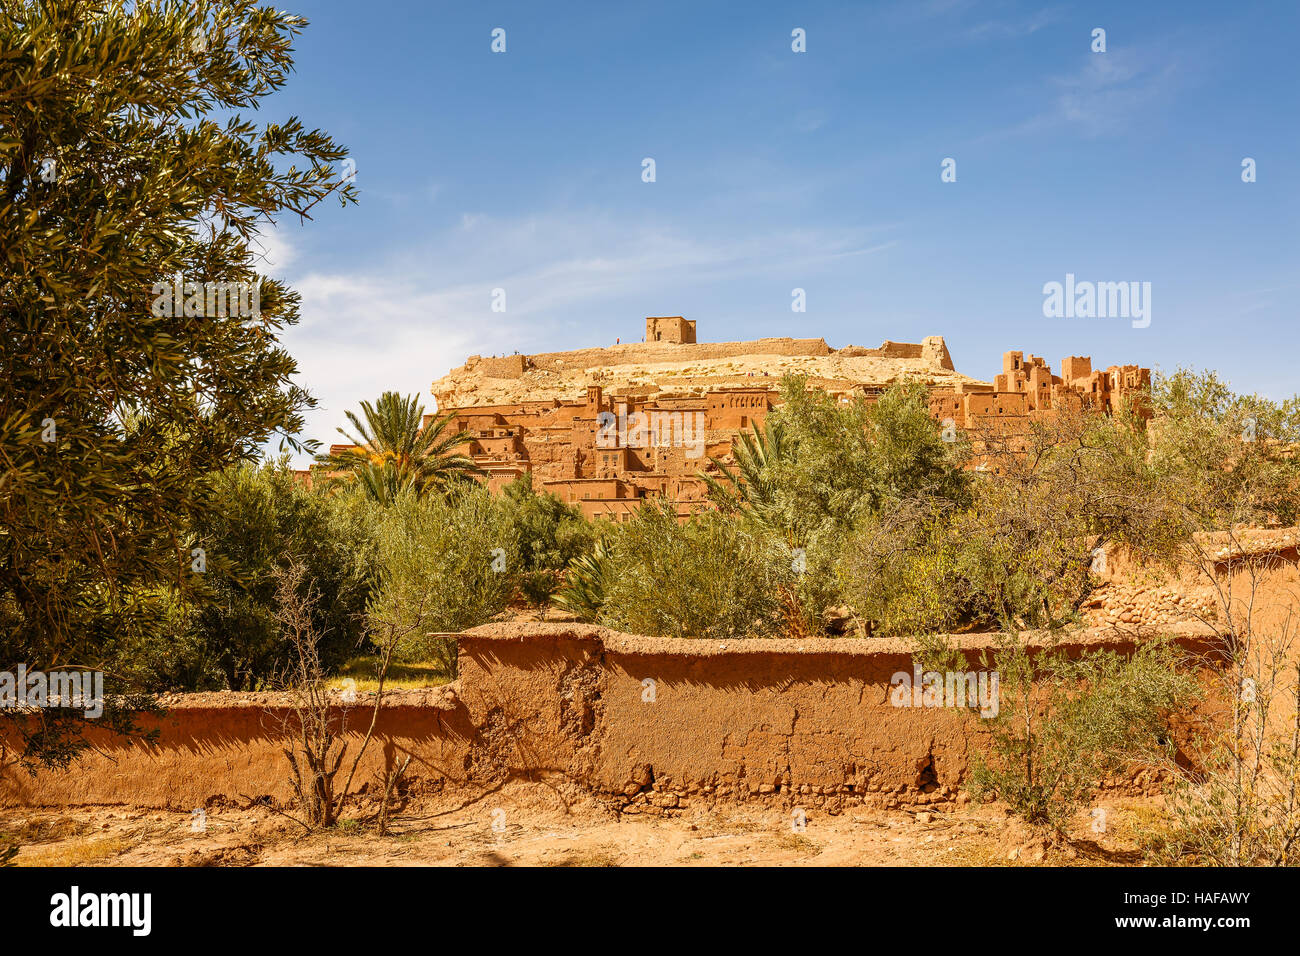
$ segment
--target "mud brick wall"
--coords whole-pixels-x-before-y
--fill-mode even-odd
[[[902,641],[841,639],[704,641],[635,637],[587,624],[491,624],[460,635],[459,681],[436,690],[396,692],[389,698],[356,779],[372,789],[382,772],[409,756],[406,784],[414,793],[451,785],[486,794],[510,779],[529,779],[588,790],[625,812],[664,813],[685,806],[735,800],[777,800],[807,806],[938,804],[964,799],[959,790],[984,727],[980,718],[953,708],[893,707],[889,698],[894,673],[913,673],[910,646]],[[151,745],[98,733],[93,741],[101,753],[88,755],[66,771],[41,771],[33,777],[14,765],[12,749],[0,754],[0,805],[118,804],[176,809],[270,801],[282,806],[292,799],[284,739],[287,702],[279,695],[212,693],[164,698],[165,714],[143,721],[161,732]],[[1072,639],[1077,645],[1131,649],[1134,634],[1099,628]],[[349,754],[355,754],[370,719],[366,694],[347,709]],[[987,637],[954,638],[974,672]],[[1205,654],[1205,635],[1184,635],[1182,642]]]
[[[461,636],[461,695],[475,727],[493,729],[492,765],[479,765],[478,772],[540,780],[563,775],[607,796],[624,810],[654,812],[721,800],[778,799],[814,806],[868,802],[888,806],[956,801],[984,724],[975,716],[950,708],[893,707],[889,698],[893,674],[912,671],[911,646],[901,641],[844,639],[704,641],[636,637],[593,626],[570,624],[497,624],[475,629]],[[1072,637],[1071,650],[1100,646],[1129,651],[1136,636],[1105,628]],[[986,636],[955,638],[972,671],[981,670],[980,655],[989,647]],[[1213,652],[1204,633],[1183,634],[1178,640],[1201,655]],[[1143,778],[1123,784],[1141,790],[1154,782]]]
[[[742,342],[682,344],[664,342],[627,344],[603,348],[597,347],[564,352],[538,353],[527,357],[529,368],[555,371],[641,363],[717,360],[745,355],[826,356],[832,351],[823,339],[798,339],[787,337],[775,337]]]
[[[89,739],[98,752],[86,754],[65,771],[41,771],[33,775],[13,763],[12,740],[0,739],[0,806],[126,805],[183,810],[220,805],[242,805],[267,798],[279,807],[291,801],[290,767],[283,752],[286,717],[290,716],[283,695],[234,693],[202,693],[164,698],[165,713],[141,717],[141,728],[160,732],[153,743],[92,730]],[[475,735],[456,699],[454,687],[394,694],[382,712],[373,738],[357,771],[356,780],[368,785],[404,754],[413,758],[407,775],[421,784],[462,776]],[[366,695],[358,695],[356,704],[346,708],[340,703],[335,716],[346,714],[344,739],[350,749],[343,766],[350,767],[372,717]]]

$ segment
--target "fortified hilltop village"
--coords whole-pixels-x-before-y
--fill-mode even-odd
[[[930,387],[930,410],[937,423],[986,434],[1015,435],[1033,417],[1075,402],[1114,412],[1126,397],[1150,384],[1150,369],[1129,365],[1093,370],[1090,357],[1065,357],[1058,376],[1042,358],[1016,351],[1004,352],[1003,371],[990,384],[957,372],[942,336],[928,336],[920,344],[885,342],[878,348],[830,348],[823,339],[768,338],[726,343],[698,343],[696,321],[677,316],[646,318],[644,342],[570,351],[496,357],[474,356],[431,385],[440,415],[453,411],[452,429],[472,436],[466,447],[494,490],[531,471],[537,487],[581,508],[585,516],[626,520],[649,496],[669,499],[683,517],[706,501],[706,488],[698,473],[714,471],[713,458],[728,462],[736,436],[762,423],[779,400],[779,382],[786,373],[805,375],[808,383],[847,403],[860,395],[870,400],[900,378],[918,381]],[[352,446],[334,445],[331,452],[342,452]]]

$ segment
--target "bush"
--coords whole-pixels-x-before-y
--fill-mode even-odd
[[[589,623],[597,621],[608,597],[613,570],[608,546],[603,538],[598,538],[591,552],[574,558],[566,569],[563,582],[551,598],[552,603],[559,608],[573,614],[578,620]]]
[[[399,660],[429,660],[441,665],[449,677],[456,674],[456,649],[453,640],[431,636],[440,632],[455,632],[488,622],[506,607],[518,585],[522,568],[519,544],[508,516],[485,488],[472,485],[446,497],[403,495],[384,511],[377,530],[377,590],[367,609],[368,619],[414,632],[396,649]]]
[[[610,546],[609,566],[604,573],[605,601],[598,615],[599,622],[632,633],[671,637],[729,638],[772,635],[780,630],[783,620],[778,587],[795,585],[790,550],[776,538],[759,534],[716,512],[706,512],[680,524],[668,504],[657,502],[645,504],[631,521],[619,527]]]
[[[989,469],[975,476],[964,502],[960,496],[921,494],[889,500],[877,511],[860,518],[845,545],[839,567],[844,590],[880,632],[896,634],[975,626],[1010,631],[1035,628],[1056,629],[1079,621],[1079,609],[1095,583],[1090,573],[1096,548],[1120,542],[1169,561],[1175,555],[1179,522],[1171,515],[1170,494],[1149,467],[1145,433],[1138,419],[1063,408],[1051,419],[1031,422],[1028,432],[1011,441],[989,435],[981,453]]]
[[[807,528],[808,538],[829,527],[844,533],[866,515],[877,513],[892,503],[913,498],[939,498],[960,504],[968,501],[970,477],[961,468],[969,449],[962,441],[946,442],[929,412],[927,388],[916,382],[893,383],[873,404],[861,399],[844,405],[820,389],[808,389],[805,378],[790,375],[780,384],[783,403],[768,416],[767,428],[781,430],[786,451],[773,466],[773,495],[792,526]]]
[[[1112,651],[1094,651],[1073,659],[1062,651],[1050,649],[1035,653],[1009,638],[995,657],[999,679],[999,710],[992,723],[991,755],[976,753],[971,775],[973,796],[996,795],[1030,825],[1051,827],[1062,834],[1084,797],[1107,777],[1140,760],[1151,760],[1172,747],[1167,715],[1199,697],[1198,683],[1181,669],[1170,645],[1152,640],[1126,658]]]
[[[526,571],[521,574],[519,583],[520,591],[527,603],[535,607],[541,607],[548,604],[559,585],[558,577],[556,572],[543,570],[539,571]]]
[[[922,506],[892,508],[887,514],[864,517],[856,531],[845,541],[836,571],[847,599],[861,616],[872,623],[872,632],[879,636],[899,636],[951,631],[970,615],[969,588],[959,572],[962,544],[951,532],[951,525],[938,513]]]
[[[173,591],[159,588],[138,597],[157,608],[157,628],[131,632],[118,639],[117,658],[155,689],[257,689],[268,685],[289,661],[290,650],[275,619],[275,573],[297,558],[305,570],[305,581],[318,592],[313,625],[321,640],[318,650],[323,665],[332,669],[345,662],[365,641],[363,612],[370,594],[371,543],[369,529],[375,508],[356,495],[315,492],[300,483],[284,461],[274,464],[240,466],[222,473],[214,481],[214,508],[191,529],[191,546],[203,549],[204,572],[195,576],[202,589],[188,599]]]
[[[1212,372],[1181,371],[1156,377],[1150,398],[1156,417],[1150,435],[1150,470],[1158,479],[1163,497],[1196,530],[1223,530],[1240,523],[1258,524],[1275,521],[1288,526],[1300,522],[1300,458],[1294,452],[1300,437],[1300,395],[1279,404],[1256,395],[1237,395]]]
[[[509,526],[509,534],[517,543],[521,568],[524,572],[561,571],[576,557],[590,552],[598,535],[595,525],[586,520],[578,508],[562,501],[553,494],[535,492],[531,474],[526,474],[505,486],[498,503]],[[536,595],[544,589],[541,578],[536,578],[527,586]]]

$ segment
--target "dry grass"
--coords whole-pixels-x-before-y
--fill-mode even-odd
[[[790,850],[810,855],[814,855],[821,852],[822,846],[800,833],[789,832],[781,834],[775,838],[775,845],[783,849]]]
[[[24,847],[14,861],[17,866],[28,867],[61,867],[94,865],[117,856],[129,848],[129,844],[117,837],[75,839],[47,847]]]
[[[716,833],[733,835],[758,833],[767,828],[765,824],[756,820],[743,819],[733,820],[719,814],[713,814],[708,821],[708,827]]]
[[[1007,867],[1015,865],[1004,858],[995,842],[967,839],[954,842],[951,852],[946,852],[935,861],[948,866],[961,867]]]
[[[546,863],[545,865],[559,867],[617,867],[621,866],[619,859],[611,852],[603,847],[591,850],[583,850],[570,852],[560,860]]]
[[[385,690],[409,690],[436,687],[448,683],[450,679],[441,666],[430,662],[394,663],[390,665],[385,684]],[[329,681],[329,688],[342,691],[345,679],[351,679],[354,683],[353,689],[358,693],[372,693],[378,691],[378,683],[375,677],[377,658],[372,655],[355,657],[346,663]]]
[[[55,816],[36,816],[10,822],[7,826],[0,830],[0,843],[14,843],[25,845],[56,842],[87,833],[93,829],[90,823],[84,820],[79,821],[69,816],[57,815]]]

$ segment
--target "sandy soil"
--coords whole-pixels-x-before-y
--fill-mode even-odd
[[[585,796],[567,799],[545,785],[519,783],[490,794],[449,793],[410,802],[395,815],[388,835],[379,838],[371,821],[348,821],[331,832],[306,835],[295,823],[264,807],[209,809],[200,829],[192,814],[118,807],[9,811],[0,814],[0,840],[19,839],[18,865],[160,866],[332,865],[531,866],[1050,865],[1120,865],[1138,862],[1131,827],[1154,809],[1150,801],[1117,799],[1104,804],[1109,824],[1104,834],[1091,833],[1091,812],[1081,813],[1073,843],[1057,847],[1030,838],[998,805],[968,805],[951,813],[916,813],[855,808],[834,816],[809,810],[802,831],[790,810],[752,805],[688,811],[669,817],[622,816]]]

